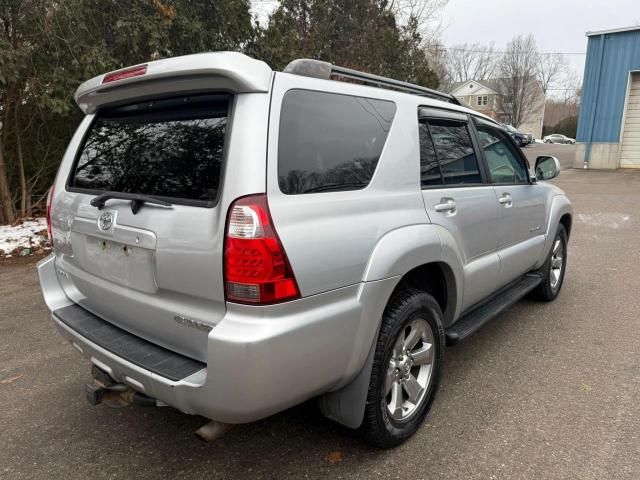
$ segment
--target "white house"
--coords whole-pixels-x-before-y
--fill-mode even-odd
[[[504,88],[502,79],[479,80],[470,80],[446,85],[441,88],[465,103],[472,108],[488,116],[501,123],[512,123],[509,115],[503,111],[502,106],[505,102]],[[542,133],[545,104],[545,97],[536,82],[537,93],[533,104],[524,121],[516,128],[525,133],[532,133],[536,139],[542,138]]]

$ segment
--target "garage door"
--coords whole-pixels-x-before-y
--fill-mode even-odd
[[[640,73],[632,73],[631,82],[624,123],[620,156],[620,167],[640,168]]]

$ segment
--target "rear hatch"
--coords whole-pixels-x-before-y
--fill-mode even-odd
[[[126,104],[101,106],[80,125],[63,160],[54,189],[51,219],[58,277],[68,297],[97,316],[144,339],[197,360],[207,361],[207,333],[222,319],[226,311],[223,274],[223,249],[226,215],[230,204],[240,196],[265,191],[267,121],[269,100],[268,92],[232,92],[219,90],[140,100],[126,98]],[[108,98],[118,98],[111,90]]]
[[[161,60],[88,80],[76,91],[76,101],[86,115],[65,154],[53,189],[51,219],[57,275],[68,297],[97,316],[137,336],[184,355],[207,362],[207,335],[226,313],[223,272],[223,250],[225,223],[229,206],[237,197],[265,191],[267,121],[272,71],[266,64],[233,52],[216,52]]]
[[[189,356],[204,360],[208,330],[223,316],[225,310],[221,270],[224,216],[226,212],[218,208],[232,95],[212,93],[135,103],[104,109],[98,112],[87,130],[67,179],[64,206],[56,205],[58,211],[63,210],[68,220],[68,244],[58,252],[57,266],[64,272],[66,292],[72,299],[93,313],[139,336]],[[106,192],[114,196],[95,206],[95,199]],[[130,201],[127,194],[143,195]]]

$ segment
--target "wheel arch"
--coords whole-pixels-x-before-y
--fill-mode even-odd
[[[544,263],[551,250],[558,225],[562,224],[567,231],[567,238],[569,238],[571,232],[573,215],[573,208],[568,198],[564,195],[556,195],[552,198],[546,229],[546,235],[545,244],[540,258],[534,268],[540,268]]]
[[[559,223],[563,225],[566,231],[567,235],[567,241],[569,238],[571,233],[572,223],[572,214],[570,213],[564,213],[561,218],[560,217]]]
[[[414,288],[425,292],[433,296],[442,311],[445,325],[451,324],[453,320],[453,316],[456,308],[458,295],[458,288],[453,270],[445,261],[435,261],[416,266],[404,274],[401,278],[388,301],[398,292],[407,288]]]
[[[462,290],[462,263],[455,246],[451,244],[453,237],[440,226],[432,225],[414,225],[392,231],[383,237],[374,249],[364,273],[363,282],[370,282],[397,277],[397,282],[383,303],[384,307],[375,315],[375,332],[364,364],[357,375],[345,385],[334,391],[322,395],[319,399],[319,406],[325,416],[343,425],[353,429],[358,428],[363,420],[375,349],[384,310],[395,294],[402,289],[407,287],[420,289],[434,296],[443,311],[445,327],[453,322],[461,306]]]

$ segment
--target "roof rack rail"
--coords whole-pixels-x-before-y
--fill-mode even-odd
[[[397,90],[451,103],[460,106],[460,102],[452,95],[417,85],[389,78],[334,65],[328,62],[310,59],[297,59],[292,61],[284,68],[283,72],[293,74],[330,80],[340,77],[358,81],[368,85],[375,86],[381,88]]]

